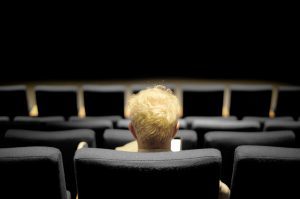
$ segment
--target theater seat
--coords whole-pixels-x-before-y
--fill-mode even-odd
[[[198,140],[198,147],[203,147],[203,144],[204,134],[210,131],[235,131],[250,132],[259,131],[260,127],[260,126],[259,122],[253,121],[241,121],[221,120],[197,120],[192,123],[192,129],[196,131],[197,132]]]
[[[299,103],[300,99],[300,87],[298,86],[280,86],[278,89],[278,96],[276,110],[275,109],[276,116],[291,116],[295,118],[296,120],[300,115],[300,107]]]
[[[184,85],[182,86],[183,108],[183,115],[184,117],[189,116],[222,116],[223,99],[225,86],[223,85]]]
[[[230,185],[231,181],[233,164],[234,154],[235,148],[241,145],[261,145],[270,146],[291,147],[295,147],[295,134],[291,131],[277,131],[265,133],[266,132],[226,132],[216,131],[214,132],[209,132],[205,134],[204,139],[204,147],[209,148],[215,148],[221,151],[222,157],[222,168],[221,177],[222,181],[229,185]]]
[[[3,116],[9,116],[11,119],[16,116],[27,116],[29,115],[28,102],[27,97],[26,86],[24,85],[14,85],[12,86],[0,86],[0,115]]]
[[[261,128],[262,131],[264,129],[264,125],[266,123],[264,122],[277,120],[282,121],[294,121],[293,117],[289,116],[284,116],[272,118],[268,117],[260,117],[250,116],[246,116],[241,120],[252,121],[256,121],[260,122]]]
[[[291,130],[295,133],[296,139],[296,143],[297,147],[300,147],[300,121],[289,121],[276,120],[272,121],[267,121],[265,124],[264,131],[274,131],[287,130]]]
[[[214,199],[218,199],[219,179],[219,175],[221,160],[221,156],[219,150],[211,149],[191,150],[176,152],[159,152],[137,153],[118,151],[107,149],[83,149],[77,151],[75,157],[76,175],[79,198],[84,199],[99,198],[109,195],[110,198],[120,198],[129,197],[134,199],[143,197],[152,198],[157,198],[158,196],[162,198],[178,198],[179,195],[188,198],[195,195],[199,198]]]
[[[36,99],[38,111],[38,115],[41,116],[55,116],[60,115],[65,117],[66,120],[69,116],[74,116],[78,115],[77,96],[77,87],[73,86],[50,86],[46,85],[44,86],[36,86],[35,89]]]
[[[79,120],[77,121],[57,122],[47,123],[46,128],[49,131],[71,130],[74,129],[90,129],[94,131],[96,136],[96,146],[98,147],[102,147],[103,135],[105,129],[113,128],[113,125],[111,121],[109,120]]]
[[[117,85],[83,85],[83,91],[85,111],[87,116],[103,116],[118,115],[123,117],[124,115],[124,105],[125,93],[126,89],[125,86]]]
[[[113,129],[108,129],[104,131],[103,139],[104,139],[103,143],[103,147],[109,149],[114,149],[117,147],[122,146],[130,142],[135,140],[129,130]],[[182,150],[195,149],[197,146],[197,133],[192,130],[179,130],[175,137],[176,138],[181,139],[181,148]]]
[[[270,106],[271,108],[272,86],[270,85],[231,85],[230,88],[231,93],[230,102],[230,115],[232,115],[236,116],[240,119],[245,116],[260,116],[265,117],[269,116]]]
[[[258,146],[241,146],[236,149],[235,154],[233,176],[231,188],[231,199],[259,199],[274,198],[278,199],[289,198],[298,198],[299,194],[299,184],[300,174],[299,170],[300,166],[300,149],[276,147]]]
[[[67,188],[71,193],[73,198],[75,198],[77,193],[76,188],[74,169],[73,159],[79,143],[84,142],[90,147],[96,147],[95,133],[91,130],[76,130],[56,131],[52,132],[40,131],[18,130],[8,130],[5,136],[4,141],[7,147],[13,147],[36,146],[45,146],[58,148],[61,151],[62,155],[67,187]]]
[[[0,174],[1,178],[0,182],[1,192],[1,198],[18,199],[24,198],[37,199],[71,199],[69,194],[67,194],[62,159],[60,151],[58,149],[49,147],[22,147],[18,148],[6,148],[0,149]]]

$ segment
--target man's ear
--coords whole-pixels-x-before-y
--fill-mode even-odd
[[[177,132],[179,129],[180,125],[179,121],[178,121],[174,129],[173,135],[172,138],[174,138],[177,133]]]
[[[137,139],[136,133],[134,128],[131,122],[128,124],[128,127],[134,138]]]

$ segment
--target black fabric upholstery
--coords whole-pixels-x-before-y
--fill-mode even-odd
[[[241,121],[221,120],[197,120],[192,123],[192,129],[196,131],[197,132],[198,140],[198,147],[202,147],[203,145],[204,134],[210,131],[235,131],[250,132],[259,131],[260,127],[260,126],[259,122],[253,121]]]
[[[114,127],[116,127],[118,121],[122,119],[122,117],[121,116],[117,116],[113,115],[114,116],[87,116],[83,118],[76,116],[71,116],[69,119],[69,121],[87,121],[108,120],[112,122]]]
[[[64,174],[62,159],[60,151],[58,149],[47,147],[22,147],[18,148],[8,148],[0,149],[0,174],[1,178],[0,182],[1,192],[1,198],[18,199],[24,198],[37,199],[67,199],[67,195]]]
[[[266,131],[270,131],[287,130],[291,130],[295,133],[296,137],[296,143],[297,147],[300,147],[300,121],[284,121],[277,120],[273,121],[269,121],[265,122],[265,125],[264,130]]]
[[[140,91],[150,87],[152,87],[156,84],[134,84],[133,86],[132,84],[131,90],[133,94],[137,94]],[[165,84],[166,87],[172,90],[173,94],[174,92],[175,94],[176,86],[175,84]]]
[[[183,119],[185,120],[187,124],[187,128],[191,128],[193,122],[197,120],[202,120],[204,121],[209,120],[207,121],[214,120],[229,120],[233,121],[237,120],[237,117],[235,116],[230,116],[226,117],[220,116],[188,116]]]
[[[269,116],[269,113],[271,104],[272,90],[272,86],[270,85],[232,85],[230,88],[231,92],[230,113],[232,115],[236,116],[240,119],[244,116]]]
[[[184,117],[189,116],[222,116],[223,98],[225,86],[221,85],[186,85],[182,87],[183,103],[183,115]]]
[[[73,115],[78,115],[77,98],[77,88],[73,86],[36,86],[35,89],[36,99],[38,110],[39,117],[40,116],[55,116],[59,115],[63,116],[67,118]]]
[[[300,98],[300,87],[292,86],[282,86],[278,88],[278,93],[277,104],[275,114],[276,112],[276,116],[291,116],[295,118],[295,119],[299,117],[300,115],[300,104],[299,106]]]
[[[28,103],[26,90],[26,86],[22,85],[17,85],[15,86],[0,86],[0,115],[3,116],[8,116],[11,118],[18,115],[23,116],[29,115]]]
[[[209,132],[205,134],[204,139],[204,147],[209,148],[215,148],[221,151],[222,157],[222,165],[221,180],[230,186],[232,173],[234,154],[235,148],[241,145],[261,145],[270,146],[291,147],[295,147],[295,134],[291,131],[278,131],[265,133],[263,132],[249,132],[251,133],[243,132],[214,132]]]
[[[8,130],[5,136],[5,140],[4,140],[8,147],[38,146],[43,146],[54,147],[60,149],[63,158],[63,162],[65,170],[65,175],[67,184],[67,188],[72,194],[72,198],[76,198],[76,188],[73,159],[75,152],[79,143],[83,141],[88,143],[89,147],[96,147],[95,138],[95,133],[91,130],[71,130],[50,132],[40,131],[16,130]]]
[[[87,116],[102,116],[119,115],[123,117],[124,115],[124,105],[125,87],[120,85],[108,85],[104,86],[96,85],[84,85],[83,88],[84,101],[85,111]]]
[[[218,199],[219,178],[219,174],[221,159],[220,151],[213,149],[189,150],[188,151],[172,152],[139,153],[125,152],[106,149],[83,149],[77,151],[75,157],[76,175],[79,194],[80,199],[100,198],[107,194],[112,198],[120,198],[124,197],[137,198],[141,198],[142,195],[148,198],[176,198],[184,192],[185,198],[191,198],[191,195],[197,193],[197,198],[214,199]],[[113,188],[114,191],[108,191]]]
[[[9,121],[11,119],[7,116],[0,116],[0,121]]]
[[[34,121],[41,122],[59,122],[64,121],[64,117],[62,116],[52,116],[42,117],[38,117],[22,116],[18,116],[14,118],[14,121],[19,122],[36,122]]]
[[[135,140],[129,130],[113,129],[106,129],[103,136],[104,137],[103,146],[105,148],[111,149],[115,149],[115,148],[126,144],[130,142]],[[191,130],[179,130],[175,137],[181,139],[182,143],[182,147],[181,145],[182,150],[195,149],[197,146],[197,135],[195,131]]]
[[[288,121],[293,121],[293,118],[290,116],[285,116],[272,118],[268,117],[260,117],[250,116],[246,116],[241,120],[252,121],[256,121],[260,122],[261,128],[262,131],[264,128],[264,123],[267,121],[279,120]]]
[[[128,126],[130,122],[130,119],[122,119],[118,121],[117,120],[116,128],[119,129],[128,129]],[[187,122],[183,119],[179,119],[179,125],[180,123],[179,128],[182,129],[186,129],[187,127]]]
[[[231,199],[259,199],[274,198],[278,199],[289,198],[299,198],[299,184],[300,174],[299,170],[300,166],[300,149],[260,146],[241,146],[236,149],[235,154],[233,177],[231,188]]]
[[[103,134],[105,129],[113,128],[113,125],[111,121],[109,120],[81,120],[79,121],[73,121],[61,122],[57,122],[47,123],[46,125],[46,129],[49,130],[56,131],[63,130],[82,129],[90,129],[94,131],[96,135],[96,143],[97,147],[101,147],[102,146],[103,138]]]

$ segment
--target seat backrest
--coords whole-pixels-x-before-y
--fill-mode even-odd
[[[189,116],[222,116],[223,99],[225,86],[221,85],[186,85],[182,87],[183,105],[183,115],[184,117]]]
[[[199,198],[214,199],[218,199],[219,179],[219,173],[221,160],[221,156],[219,151],[215,149],[211,149],[191,150],[175,152],[162,152],[138,153],[118,151],[106,149],[81,149],[76,152],[75,159],[76,175],[79,198],[84,199],[99,198],[107,194],[112,198],[128,196],[131,198],[141,198],[141,194],[154,199],[156,196],[171,198],[183,194],[177,192],[184,191],[187,198],[196,193]],[[109,191],[112,187],[114,191]]]
[[[113,128],[113,124],[112,121],[108,120],[95,120],[90,119],[86,120],[82,120],[61,122],[55,122],[47,123],[45,129],[49,131],[71,130],[74,129],[90,129],[94,131],[96,135],[96,145],[97,147],[101,147],[102,146],[103,138],[103,134],[105,129]]]
[[[125,90],[126,90],[125,86],[117,85],[108,85],[104,86],[96,85],[84,85],[83,88],[84,101],[85,111],[87,116],[103,116],[118,115],[123,117],[124,115],[124,102]]]
[[[51,132],[41,131],[19,130],[8,130],[5,136],[4,143],[9,147],[39,146],[45,146],[58,148],[62,154],[65,171],[67,186],[68,190],[72,192],[72,197],[76,198],[76,189],[74,169],[73,158],[78,145],[81,142],[86,142],[91,147],[96,147],[95,138],[95,134],[92,130],[84,129],[82,130],[75,130],[57,131]]]
[[[299,194],[299,184],[300,174],[299,170],[300,166],[300,149],[276,147],[258,146],[240,146],[235,150],[234,168],[231,189],[231,199],[250,199],[257,198],[255,199],[276,198],[298,198]]]
[[[255,121],[244,121],[224,120],[196,120],[192,122],[192,129],[196,131],[197,132],[198,140],[198,146],[202,148],[203,144],[204,134],[210,131],[232,131],[251,132],[258,131],[260,130],[260,126],[259,122]]]
[[[204,139],[204,147],[209,148],[215,148],[221,151],[222,157],[222,165],[221,180],[229,185],[231,182],[234,154],[235,148],[241,145],[261,145],[270,146],[291,147],[295,147],[295,134],[291,131],[279,131],[264,133],[266,132],[249,132],[251,133],[243,132],[220,132],[214,131],[216,132],[209,132],[205,134]]]
[[[291,116],[295,118],[295,119],[299,117],[300,115],[300,104],[299,106],[300,98],[300,87],[292,86],[282,86],[278,88],[278,94],[276,110],[275,109],[276,116]]]
[[[296,143],[297,147],[300,147],[300,121],[289,121],[277,120],[273,120],[271,121],[267,121],[265,122],[264,131],[274,131],[287,130],[291,130],[295,133],[296,139]]]
[[[269,116],[270,106],[271,108],[272,86],[270,85],[232,85],[230,88],[231,93],[230,102],[230,115],[232,115],[236,116],[240,119],[244,116]]]
[[[29,115],[28,103],[26,90],[26,86],[22,85],[17,85],[15,86],[0,86],[0,115],[3,116],[10,116],[8,117],[12,118],[15,116],[24,116]]]
[[[122,146],[130,142],[135,140],[135,139],[129,130],[113,129],[108,129],[104,131],[103,140],[103,147],[109,149],[114,149],[118,147]],[[179,130],[175,137],[175,138],[179,138],[181,141],[181,148],[182,150],[195,149],[197,146],[197,135],[195,131],[191,130]]]
[[[19,148],[4,148],[0,149],[0,174],[1,178],[0,183],[2,197],[12,199],[28,198],[33,199],[67,199],[63,166],[61,154],[59,150],[51,147],[21,147]]]
[[[77,87],[73,86],[36,86],[35,89],[36,99],[38,110],[38,115],[41,116],[55,116],[59,115],[63,116],[67,118],[74,115],[78,115],[77,96]]]

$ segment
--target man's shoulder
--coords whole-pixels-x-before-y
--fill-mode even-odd
[[[115,148],[115,150],[121,151],[134,152],[138,152],[138,146],[137,141],[133,141],[131,142],[130,142],[122,146],[118,147]]]

